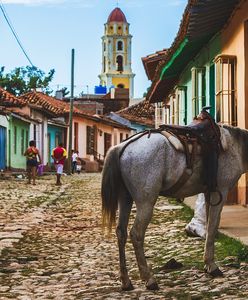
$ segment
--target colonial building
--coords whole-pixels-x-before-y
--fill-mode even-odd
[[[248,88],[247,84],[248,68],[248,2],[243,0],[226,0],[193,1],[189,0],[177,35],[172,45],[167,51],[166,55],[157,64],[155,73],[152,78],[152,84],[147,97],[150,102],[158,103],[163,111],[164,123],[188,125],[200,111],[203,106],[208,105],[212,107],[210,112],[217,122],[248,129]],[[239,203],[244,205],[248,203],[248,174],[242,176],[238,184],[229,196],[229,203]],[[149,70],[152,72],[151,55],[145,63]]]
[[[132,36],[129,32],[129,25],[124,14],[121,9],[117,7],[110,14],[108,18],[107,22],[104,26],[104,34],[102,38],[102,70],[99,76],[100,80],[100,84],[103,86],[107,86],[107,88],[113,87],[122,88],[128,88],[130,98],[133,98],[134,82],[134,78],[135,74],[132,72],[131,63],[131,56]]]

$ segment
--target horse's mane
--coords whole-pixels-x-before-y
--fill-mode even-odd
[[[244,149],[248,149],[248,130],[239,128],[240,127],[236,127],[229,125],[223,125],[223,128],[227,129],[234,138],[235,139],[240,143],[242,143],[244,147]]]

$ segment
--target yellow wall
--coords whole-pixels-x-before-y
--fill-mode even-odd
[[[237,60],[236,89],[237,87],[237,105],[238,127],[242,128],[246,128],[247,123],[246,118],[248,118],[245,113],[246,109],[247,102],[245,98],[245,73],[244,36],[244,23],[248,18],[248,1],[244,1],[239,9],[237,9],[233,17],[230,21],[228,25],[224,29],[221,35],[222,55],[232,55],[236,56]],[[239,203],[243,204],[247,204],[248,194],[248,175],[246,174],[240,178],[238,185],[238,199]]]
[[[112,82],[115,87],[117,87],[118,84],[124,84],[124,88],[129,88],[129,78],[124,78],[118,77],[118,78],[116,77],[114,78],[112,78]]]
[[[222,54],[225,55],[235,55],[237,58],[237,72],[236,76],[237,82],[237,105],[238,123],[238,127],[245,128],[245,116],[244,112],[245,102],[245,88],[244,90],[245,83],[244,81],[245,77],[244,46],[244,21],[248,19],[248,2],[246,1],[241,7],[241,8],[237,10],[234,16],[231,20],[228,25],[223,31],[221,36]]]

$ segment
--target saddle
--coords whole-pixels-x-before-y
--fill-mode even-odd
[[[207,111],[210,107],[204,107],[201,112],[198,116],[194,118],[193,122],[187,126],[173,125],[161,125],[159,130],[165,131],[173,135],[180,140],[184,147],[184,151],[186,154],[186,163],[188,169],[193,169],[193,164],[197,149],[198,144],[201,148],[201,152],[203,159],[203,172],[202,176],[209,192],[213,192],[216,191],[217,181],[218,161],[218,157],[221,150],[220,132],[220,128],[212,117]],[[192,151],[188,150],[191,145]]]

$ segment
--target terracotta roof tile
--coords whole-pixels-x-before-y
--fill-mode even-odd
[[[149,80],[153,80],[156,73],[157,68],[160,62],[165,60],[167,56],[168,49],[162,49],[164,50],[156,51],[155,53],[145,56],[147,57],[142,57],[142,61],[148,78]]]
[[[25,105],[25,102],[22,100],[18,98],[12,94],[8,92],[2,88],[0,86],[0,105],[3,106],[21,106]]]
[[[155,106],[155,105],[146,100],[144,100],[136,104],[128,107],[117,112],[115,112],[121,116],[121,117],[125,118],[130,121],[133,122],[147,125],[154,126]]]
[[[43,107],[42,108],[42,109],[53,115],[57,116],[64,115],[68,114],[70,111],[70,104],[62,100],[59,100],[53,97],[47,95],[41,92],[34,91],[21,95],[19,98],[20,99],[24,101],[28,104],[32,104]],[[73,111],[75,115],[76,114],[83,114],[87,115],[82,111],[74,107]]]

